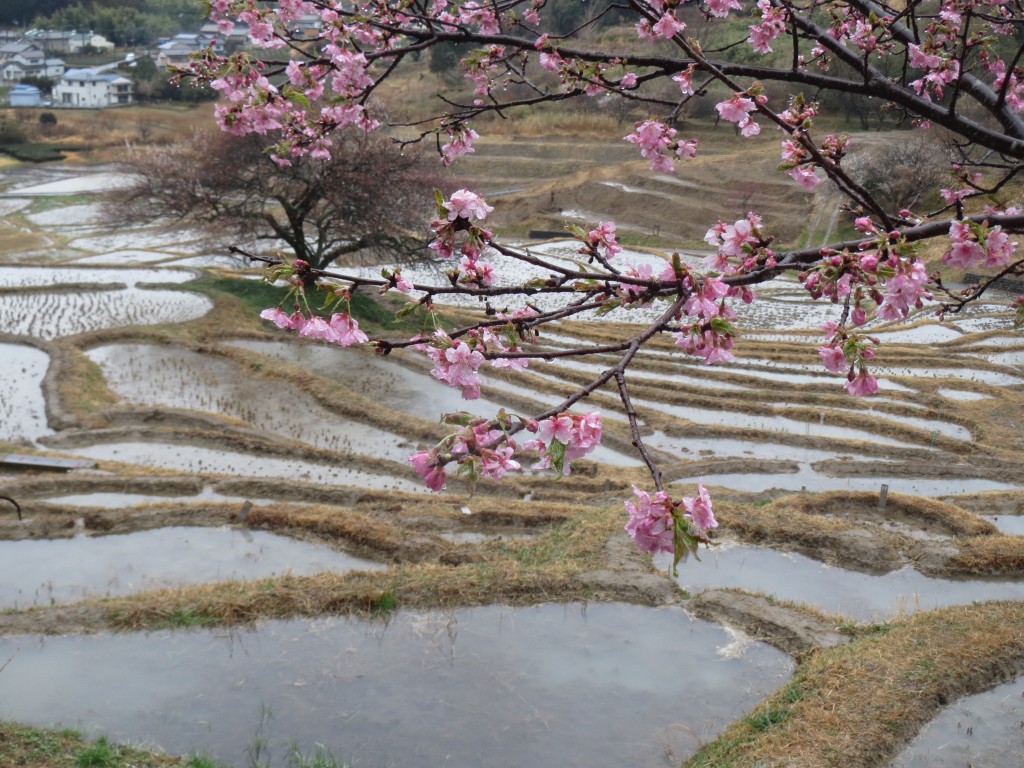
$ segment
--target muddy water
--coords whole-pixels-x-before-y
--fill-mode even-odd
[[[985,692],[966,697],[948,707],[924,728],[892,765],[892,768],[1005,768],[1024,765],[1024,678],[1019,678]]]
[[[297,478],[307,482],[335,485],[428,492],[423,484],[403,479],[373,474],[340,466],[334,466],[299,460],[282,459],[195,446],[144,442],[105,443],[65,450],[65,452],[95,459],[117,461],[174,470],[179,472],[221,474],[255,477]]]
[[[53,433],[48,425],[45,413],[45,401],[42,390],[42,382],[49,365],[49,356],[40,350],[26,345],[0,344],[0,440],[9,442],[34,441],[39,437]]]
[[[253,427],[323,448],[367,454],[404,462],[414,449],[404,438],[373,426],[341,417],[320,405],[312,396],[288,384],[250,377],[234,362],[180,348],[138,344],[118,344],[93,348],[86,353],[101,369],[109,386],[129,403],[206,411],[240,419]]]
[[[287,572],[311,574],[316,572],[383,569],[385,565],[271,533],[228,528],[172,527],[121,535],[91,537],[80,535],[69,539],[0,541],[0,609],[69,602],[89,597],[111,596],[161,587],[234,579],[254,579]]]
[[[248,765],[246,749],[258,735],[267,738],[274,765],[280,766],[290,741],[310,751],[319,743],[352,765],[471,768],[655,765],[676,764],[787,679],[794,664],[781,653],[759,643],[737,644],[735,636],[720,627],[688,617],[680,608],[655,609],[623,604],[547,605],[521,609],[492,606],[443,612],[399,612],[387,624],[338,619],[264,623],[254,632],[156,632],[139,635],[0,639],[0,658],[12,660],[0,678],[0,717],[28,723],[78,725],[180,754],[199,749],[233,765]]]
[[[883,575],[871,575],[827,565],[802,555],[728,542],[710,550],[700,550],[701,561],[690,560],[680,565],[677,582],[691,593],[717,587],[732,587],[771,594],[777,598],[809,604],[823,611],[840,614],[859,621],[876,621],[921,610],[985,600],[1024,600],[1024,584],[1010,580],[958,580],[929,578],[908,567]],[[658,555],[654,562],[665,571],[671,563],[668,555]]]

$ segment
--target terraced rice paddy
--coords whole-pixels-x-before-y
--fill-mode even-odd
[[[51,251],[15,249],[0,269],[1,356],[0,439],[10,450],[94,459],[97,469],[54,476],[0,469],[1,492],[19,500],[24,520],[0,507],[0,604],[19,609],[0,613],[0,717],[39,725],[70,724],[179,753],[202,750],[241,766],[247,747],[266,736],[273,766],[284,764],[287,743],[322,744],[357,764],[500,766],[678,764],[800,670],[790,656],[827,643],[819,638],[802,645],[752,619],[747,599],[785,626],[813,622],[845,643],[866,625],[978,600],[1023,600],[1024,473],[1019,462],[1024,394],[1024,341],[1009,335],[1006,304],[995,300],[941,323],[923,313],[878,327],[883,395],[856,401],[817,364],[815,328],[836,308],[810,303],[790,281],[761,289],[765,300],[743,309],[736,364],[707,369],[659,338],[628,374],[645,444],[656,454],[674,496],[692,494],[699,479],[714,490],[721,544],[666,579],[667,561],[637,556],[623,540],[621,504],[633,485],[650,487],[610,387],[597,391],[588,406],[606,414],[606,445],[560,482],[528,471],[500,486],[483,481],[472,496],[454,481],[443,494],[428,494],[405,458],[445,434],[436,417],[454,411],[537,413],[616,363],[615,358],[538,360],[524,374],[488,371],[482,399],[470,403],[432,377],[422,357],[382,360],[366,352],[304,343],[189,285],[205,268],[234,262],[189,232],[108,233],[87,195],[118,179],[113,173],[90,178],[0,178],[0,210],[7,224],[62,245]],[[534,349],[558,351],[630,334],[618,309],[602,322],[543,332]],[[899,766],[946,766],[929,734],[955,728],[940,718],[896,759]],[[995,744],[1010,743],[1014,708],[1002,704],[952,704],[985,713]],[[992,759],[970,739],[955,749],[978,768]],[[537,251],[572,258],[573,243],[531,244]],[[114,696],[95,696],[113,674],[125,682]],[[437,268],[407,271],[414,280],[437,282]],[[636,251],[623,258],[656,263],[664,254]]]

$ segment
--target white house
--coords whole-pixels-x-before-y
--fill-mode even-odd
[[[129,79],[119,75],[102,73],[91,69],[72,69],[66,71],[62,79],[54,87],[52,93],[54,106],[85,108],[101,108],[133,103],[134,83]]]
[[[0,45],[0,80],[8,82],[18,82],[27,77],[40,77],[52,79],[56,79],[62,76],[65,70],[64,62],[60,59],[46,57],[42,48],[32,43],[18,41]]]

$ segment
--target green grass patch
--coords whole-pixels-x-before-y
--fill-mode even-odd
[[[76,764],[77,768],[110,768],[115,764],[116,756],[116,749],[109,744],[105,737],[101,737],[91,745],[79,753],[76,760]]]
[[[185,288],[209,295],[226,294],[238,299],[254,317],[264,309],[277,306],[285,302],[289,290],[287,287],[271,285],[263,281],[210,273],[186,284]],[[366,292],[356,292],[351,301],[351,314],[359,321],[363,330],[372,335],[394,331],[414,333],[420,329],[420,322],[416,312],[401,320],[395,318],[396,307],[388,306]],[[322,296],[310,295],[310,310],[327,317],[331,310],[321,310]],[[290,304],[286,309],[290,311]]]
[[[28,214],[34,214],[62,208],[90,203],[95,201],[95,196],[91,194],[77,193],[78,194],[60,195],[51,195],[41,196],[33,199],[27,210]]]
[[[36,163],[65,160],[65,151],[83,151],[89,148],[81,145],[70,145],[27,142],[29,143],[8,144],[0,145],[0,153],[6,154],[20,161]]]
[[[37,728],[4,721],[0,721],[0,766],[8,767],[23,766],[27,768],[166,768],[183,765],[177,758],[148,752],[131,747],[113,744],[103,737],[92,743],[84,739],[81,733],[73,729],[51,728]],[[224,766],[185,763],[190,768],[227,768]]]
[[[210,615],[200,609],[187,607],[172,612],[166,616],[160,628],[167,628],[171,629],[180,628],[190,628],[214,626],[221,623],[220,619]]]
[[[375,616],[381,616],[390,614],[397,610],[398,606],[398,597],[393,593],[388,591],[380,594],[371,600],[370,607],[370,613]]]

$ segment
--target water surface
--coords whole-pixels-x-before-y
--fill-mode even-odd
[[[35,638],[0,637],[0,658],[12,659],[0,680],[0,717],[36,724],[60,724],[103,730],[114,738],[151,744],[176,754],[199,749],[233,765],[247,765],[246,749],[258,735],[265,736],[278,767],[290,741],[309,751],[319,743],[353,765],[470,768],[554,768],[676,764],[787,679],[794,665],[787,656],[758,642],[737,643],[735,633],[690,617],[679,608],[655,609],[625,604],[547,605],[519,609],[491,606],[451,611],[402,611],[385,624],[342,619],[263,623],[253,632],[206,631]]]

